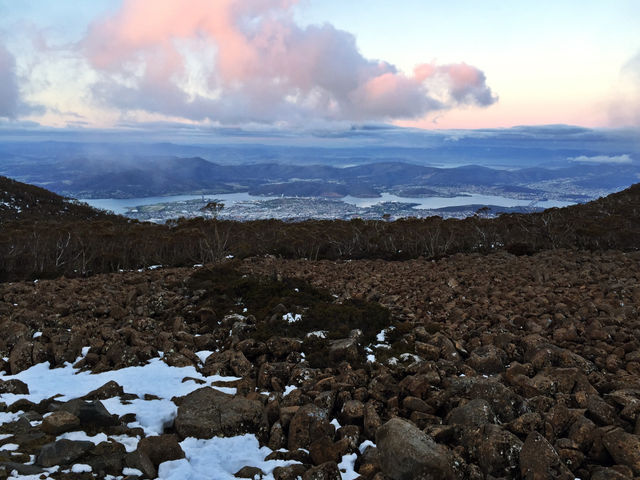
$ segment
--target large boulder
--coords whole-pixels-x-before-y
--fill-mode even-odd
[[[313,467],[304,473],[302,480],[340,480],[342,479],[338,465],[334,462],[327,462],[315,467]]]
[[[575,476],[571,472],[564,464],[551,444],[541,435],[537,432],[531,432],[528,436],[524,444],[520,453],[520,469],[523,480],[543,480],[551,478],[561,480],[572,480]]]
[[[483,399],[475,399],[461,406],[454,408],[449,414],[447,423],[454,425],[460,425],[470,427],[480,427],[483,425],[491,423],[497,423],[497,419],[489,402]]]
[[[180,445],[177,436],[173,434],[165,434],[163,435],[146,437],[140,440],[137,449],[148,457],[156,467],[162,462],[185,458],[185,454]]]
[[[497,477],[515,478],[519,465],[519,457],[522,446],[522,442],[513,434],[497,425],[491,424],[486,424],[479,428],[467,428],[462,437],[461,443],[476,461],[483,473]]]
[[[376,442],[380,457],[380,461],[383,472],[393,480],[411,480],[416,479],[427,480],[454,479],[453,460],[451,452],[445,447],[436,443],[432,438],[407,421],[397,418],[393,418],[379,428],[376,434]]]
[[[70,401],[62,404],[57,407],[57,411],[65,411],[79,418],[81,425],[106,426],[113,426],[119,423],[118,416],[110,414],[100,400],[92,400],[74,399]]]
[[[176,432],[182,437],[209,438],[216,436],[233,436],[248,433],[254,433],[258,431],[261,425],[263,416],[263,408],[260,402],[237,396],[228,395],[209,387],[203,387],[180,399],[175,425]]]
[[[4,393],[15,394],[29,394],[28,385],[21,381],[17,379],[11,379],[13,380],[0,381],[0,394],[6,394]]]
[[[603,436],[602,441],[604,446],[616,463],[630,467],[636,476],[640,476],[640,435],[630,434],[619,428],[610,431]]]
[[[94,443],[87,441],[75,441],[63,439],[43,446],[37,458],[37,465],[44,467],[50,467],[58,465],[66,465],[72,463],[94,447]]]
[[[329,420],[327,412],[314,404],[307,404],[297,409],[289,424],[289,431],[288,446],[289,450],[295,450],[299,448],[308,448],[313,441],[319,438],[326,436],[333,437],[334,429]]]
[[[32,356],[33,344],[25,340],[20,340],[12,349],[9,358],[9,362],[11,373],[15,375],[27,369],[33,365]]]
[[[75,415],[66,411],[60,411],[54,412],[44,418],[41,425],[41,429],[46,433],[54,435],[58,435],[62,433],[74,430],[80,427],[80,419]]]

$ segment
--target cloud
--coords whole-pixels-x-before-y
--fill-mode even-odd
[[[620,80],[614,96],[609,107],[610,123],[615,126],[625,126],[640,127],[640,51],[639,51],[622,66],[620,74]]]
[[[632,163],[632,157],[628,154],[621,154],[623,155],[612,156],[602,155],[587,157],[589,156],[581,156],[569,158],[568,160],[574,162],[583,163],[606,164],[628,164]]]
[[[639,51],[623,66],[622,70],[623,74],[627,74],[634,78],[636,81],[640,81],[640,51]]]
[[[15,60],[12,54],[2,45],[0,45],[0,117],[15,118],[18,112],[20,105],[20,101],[18,85],[17,81]]]
[[[125,0],[118,11],[93,23],[81,44],[82,51],[93,68],[100,73],[100,79],[93,85],[93,95],[105,104],[125,111],[138,110],[197,121],[207,119],[222,123],[263,122],[303,123],[312,120],[382,121],[419,118],[434,110],[444,110],[468,105],[487,106],[497,101],[482,71],[465,63],[446,65],[425,64],[418,66],[412,74],[403,73],[390,63],[365,58],[358,49],[354,35],[327,24],[302,27],[293,21],[294,0],[191,0],[187,6],[179,0]]]

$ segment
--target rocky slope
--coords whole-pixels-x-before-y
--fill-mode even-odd
[[[554,249],[531,256],[514,256],[505,252],[488,255],[458,255],[437,261],[318,261],[253,258],[212,269],[161,269],[70,279],[0,284],[0,326],[7,334],[1,337],[0,426],[0,471],[54,478],[171,477],[169,466],[198,463],[194,442],[223,436],[254,435],[267,449],[232,472],[243,478],[310,479],[510,478],[619,479],[640,477],[640,253],[589,253]],[[73,368],[95,372],[83,380],[93,392],[46,399],[33,367],[47,361],[56,369],[42,375]],[[113,375],[138,366],[159,368],[160,364],[179,368],[184,381],[153,393]],[[124,413],[145,400],[175,409],[156,428],[142,413]]]

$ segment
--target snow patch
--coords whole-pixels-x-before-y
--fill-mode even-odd
[[[185,459],[164,462],[159,465],[158,476],[159,480],[210,480],[214,471],[216,480],[236,480],[233,474],[245,466],[253,466],[259,468],[266,474],[262,480],[273,480],[272,470],[279,466],[286,466],[299,462],[291,461],[267,461],[263,459],[273,451],[266,447],[260,447],[257,439],[254,435],[249,434],[241,436],[222,438],[203,439],[187,438],[180,444],[186,455]]]
[[[296,323],[302,320],[302,315],[300,314],[296,314],[288,313],[282,316],[283,320],[284,320],[291,324],[292,323]]]
[[[307,333],[306,337],[315,337],[322,338],[322,339],[326,338],[328,332],[326,331],[313,331],[308,333]]]
[[[71,469],[72,473],[87,473],[92,472],[92,468],[90,465],[84,464],[74,464]]]
[[[99,433],[94,436],[90,436],[83,431],[74,431],[72,432],[67,432],[58,436],[56,440],[61,440],[63,439],[75,441],[88,441],[96,444],[107,441],[108,439],[107,435],[103,433]]]
[[[297,389],[297,387],[293,385],[290,385],[286,386],[282,396],[283,396],[283,398],[287,396],[292,392]]]

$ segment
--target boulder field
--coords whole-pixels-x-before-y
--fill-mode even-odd
[[[262,257],[230,262],[235,276],[225,283],[229,270],[169,268],[78,278],[0,284],[0,395],[0,480],[11,475],[48,475],[52,478],[156,478],[166,461],[185,461],[184,440],[253,434],[269,451],[267,461],[281,461],[271,472],[249,463],[235,473],[236,478],[405,480],[412,479],[630,479],[640,477],[640,253],[553,250],[526,257],[502,253],[487,255],[457,255],[436,261],[416,260],[397,262],[358,260],[341,262],[296,260]],[[170,397],[175,411],[161,431],[149,432],[130,414],[116,415],[108,410],[114,397],[124,404],[146,400],[113,380],[78,398],[49,397],[35,402],[25,398],[37,383],[19,380],[20,374],[45,361],[53,368],[68,366],[97,374],[147,364],[160,356],[168,366],[193,368],[191,392]],[[263,278],[250,288],[241,281]],[[127,444],[124,438],[138,438],[136,445]]]

